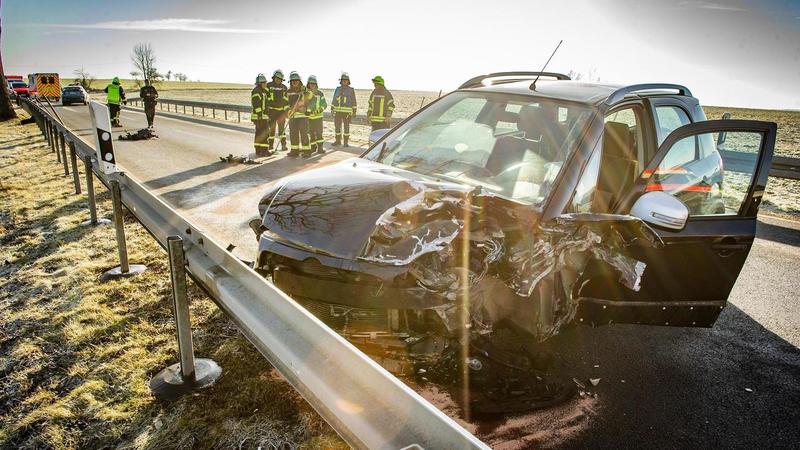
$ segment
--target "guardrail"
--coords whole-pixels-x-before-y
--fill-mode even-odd
[[[796,158],[783,156],[773,156],[771,169],[769,175],[772,177],[787,178],[789,179],[800,180],[800,158]],[[723,158],[725,168],[728,168],[736,171],[751,172],[757,162],[755,153],[746,153],[734,151],[720,150],[719,151]]]
[[[29,100],[23,100],[24,107],[36,121],[67,175],[70,171],[67,161],[67,145],[72,158],[72,173],[77,195],[80,191],[77,157],[85,162],[90,213],[96,222],[91,181],[94,176],[108,187],[118,188],[122,202],[164,249],[168,248],[168,238],[183,240],[187,273],[234,323],[243,334],[349,445],[358,448],[420,448],[487,449],[487,446],[321,322],[281,291],[235,257],[200,228],[186,219],[129,174],[121,172],[108,175],[99,170],[95,149],[53,118],[39,105]]]
[[[197,111],[201,116],[206,117],[206,110],[211,110],[212,118],[217,118],[217,112],[221,112],[223,120],[228,120],[229,114],[235,113],[236,121],[241,123],[243,113],[248,121],[251,111],[251,107],[247,105],[243,105],[216,103],[185,100],[166,99],[158,98],[158,107],[162,112],[166,106],[167,112],[173,112],[180,113],[182,107],[182,114],[196,115]],[[351,118],[351,124],[358,125],[371,125],[366,116],[357,115]],[[128,106],[134,105],[138,106],[143,104],[142,99],[138,97],[126,99]],[[324,113],[324,119],[330,120],[334,119],[327,109]],[[398,122],[404,118],[397,117]]]

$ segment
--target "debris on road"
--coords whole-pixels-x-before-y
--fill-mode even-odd
[[[143,128],[134,133],[129,132],[124,135],[120,135],[118,138],[119,140],[128,141],[149,140],[148,139],[158,138],[158,136],[152,129],[148,128]]]
[[[752,393],[753,391],[753,389],[749,388],[744,388],[745,391],[749,393]]]
[[[592,386],[598,386],[601,380],[601,378],[590,378],[589,381]]]
[[[232,164],[250,164],[248,165],[262,164],[249,156],[251,155],[240,156],[236,156],[236,157],[231,154],[224,157],[219,157],[220,161]]]

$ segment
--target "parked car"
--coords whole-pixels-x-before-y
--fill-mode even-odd
[[[27,84],[21,81],[10,81],[9,86],[12,92],[12,96],[16,98],[26,98],[30,97],[30,93],[29,88]]]
[[[641,84],[625,86],[574,81],[559,73],[503,72],[474,78],[390,129],[373,133],[371,147],[360,157],[285,177],[272,183],[258,205],[259,219],[250,223],[260,242],[254,267],[318,317],[360,347],[377,349],[386,368],[408,367],[402,361],[434,356],[458,346],[466,334],[481,341],[503,329],[534,342],[548,339],[570,323],[594,325],[624,323],[710,328],[722,311],[754,240],[758,209],[765,190],[776,134],[776,123],[739,120],[709,120],[687,87],[671,84]],[[479,351],[469,350],[478,359],[488,357]]]
[[[82,86],[69,85],[63,88],[62,91],[62,105],[69,105],[75,103],[80,103],[86,105],[89,97],[87,93]]]

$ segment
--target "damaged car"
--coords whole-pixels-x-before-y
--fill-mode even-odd
[[[503,72],[473,78],[392,128],[374,133],[372,146],[359,157],[285,177],[272,183],[258,205],[259,219],[250,224],[260,240],[254,267],[320,319],[396,373],[413,373],[420,364],[467,346],[469,351],[457,358],[476,370],[490,359],[510,368],[526,364],[513,349],[486,351],[496,333],[510,333],[529,343],[545,341],[569,324],[633,323],[654,325],[711,327],[720,313],[753,243],[758,209],[765,190],[776,134],[775,123],[738,120],[709,120],[687,87],[671,84],[615,85],[574,81],[559,73]]]

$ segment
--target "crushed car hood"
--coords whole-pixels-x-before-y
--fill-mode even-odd
[[[381,218],[423,192],[444,190],[457,195],[464,195],[470,188],[457,184],[437,181],[416,173],[357,158],[352,158],[336,164],[308,171],[286,178],[284,182],[278,184],[262,198],[259,207],[265,228],[288,243],[331,256],[348,259],[360,259],[374,235],[383,233],[382,239],[391,241],[393,237],[385,234],[390,231],[378,228]],[[451,226],[448,232],[452,236],[458,226],[450,220]]]

